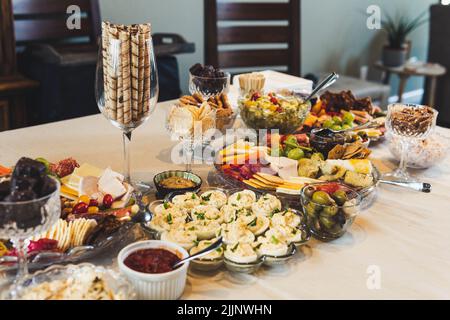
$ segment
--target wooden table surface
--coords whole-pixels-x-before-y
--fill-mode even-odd
[[[432,183],[434,188],[432,194],[423,194],[392,187],[380,186],[378,198],[375,204],[358,218],[348,234],[334,243],[322,243],[313,240],[286,266],[273,269],[263,268],[254,275],[236,275],[224,270],[208,275],[190,271],[187,287],[182,299],[450,299],[450,214],[449,209],[450,165],[446,162],[429,170],[414,172],[422,181]],[[42,157],[55,161],[72,156],[81,163],[87,162],[100,167],[110,166],[119,172],[122,167],[121,133],[100,115],[46,125],[0,133],[0,164],[13,165],[21,156]],[[148,122],[136,130],[132,144],[132,168],[135,178],[150,181],[154,174],[169,169],[182,169],[183,165],[172,164],[170,156],[174,145],[164,127],[165,114],[170,103],[158,104],[157,109]],[[382,171],[389,170],[395,167],[386,145],[374,146],[373,158]],[[205,177],[212,168],[205,165],[196,165],[194,171]],[[449,137],[450,130],[438,129]],[[107,264],[114,264],[114,257],[110,257]]]

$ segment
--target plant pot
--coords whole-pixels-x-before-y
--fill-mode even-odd
[[[407,56],[407,49],[393,49],[388,47],[384,47],[383,49],[382,58],[382,62],[384,66],[389,67],[399,67],[405,64]]]

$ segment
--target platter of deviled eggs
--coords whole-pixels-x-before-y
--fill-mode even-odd
[[[270,194],[258,194],[250,190],[225,190],[217,188],[206,188],[194,193],[172,193],[163,201],[156,201],[150,204],[149,209],[153,216],[147,227],[153,231],[158,239],[175,243],[183,247],[192,255],[208,247],[220,237],[223,237],[223,246],[205,257],[193,261],[192,266],[196,269],[206,271],[216,270],[224,264],[228,270],[235,272],[252,273],[256,271],[264,264],[270,266],[284,264],[295,255],[298,247],[303,245],[309,241],[310,234],[306,226],[306,218],[303,213],[286,207],[279,198]]]

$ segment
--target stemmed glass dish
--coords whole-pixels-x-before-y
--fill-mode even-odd
[[[229,72],[224,72],[224,77],[210,77],[196,76],[190,73],[189,82],[189,90],[191,94],[200,94],[204,100],[208,100],[210,98],[224,93],[227,94],[229,90],[231,80],[231,76]]]
[[[401,156],[399,168],[392,173],[386,175],[386,178],[392,178],[399,181],[406,182],[411,182],[412,180],[407,171],[407,153],[411,144],[420,140],[427,138],[434,129],[437,121],[438,112],[430,107],[421,105],[411,104],[393,104],[388,107],[388,113],[386,121],[386,127],[390,133],[399,139],[401,151]]]
[[[98,106],[101,112],[112,124],[123,132],[124,174],[127,182],[131,182],[130,165],[130,153],[129,148],[133,130],[148,120],[156,106],[159,94],[158,75],[152,38],[149,25],[118,26],[108,23],[103,23],[102,48],[99,53],[96,76],[96,98]]]
[[[28,275],[28,265],[27,254],[29,242],[27,240],[48,230],[58,221],[61,213],[60,188],[60,184],[55,178],[56,190],[52,193],[44,197],[34,200],[19,202],[0,202],[0,239],[11,239],[17,251],[18,271],[13,287],[10,294],[13,298],[19,293],[23,279]]]
[[[205,102],[200,108],[193,106],[189,106],[175,105],[170,108],[166,121],[166,126],[171,136],[172,140],[182,142],[183,146],[183,151],[186,158],[186,172],[192,172],[192,161],[195,147],[204,145],[211,139],[211,133],[215,132],[216,124],[216,111]]]

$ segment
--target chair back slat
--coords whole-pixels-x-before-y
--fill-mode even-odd
[[[13,0],[13,10],[15,15],[40,15],[59,14],[64,15],[68,7],[72,5],[76,5],[79,6],[82,12],[90,12],[90,0],[79,0],[75,1],[71,0]]]
[[[291,0],[282,3],[254,2],[249,3],[243,2],[224,2],[216,0],[205,0],[205,63],[227,69],[240,68],[252,69],[262,67],[286,68],[290,74],[300,76],[300,0]],[[253,45],[257,45],[256,50]]]
[[[12,0],[14,19],[14,23],[16,42],[20,45],[25,45],[29,43],[50,43],[65,42],[73,38],[87,37],[85,41],[95,45],[100,26],[98,7],[98,0]],[[67,22],[72,12],[67,13],[67,9],[74,4],[80,8],[81,18],[81,29],[67,28]]]
[[[288,50],[238,50],[236,51],[225,51],[219,52],[219,56],[220,66],[223,68],[250,68],[255,66],[262,67],[277,66],[281,66],[285,65],[289,57],[289,53]]]
[[[289,3],[237,3],[219,2],[217,7],[218,9],[218,20],[227,20],[231,21],[242,20],[256,21],[261,20],[285,20],[289,16],[289,12],[290,8]]]
[[[268,27],[264,26],[251,26],[249,27],[243,26],[239,27],[219,27],[218,32],[218,42],[221,44],[239,44],[262,43],[285,43],[289,42],[289,28],[284,26],[272,26]]]

